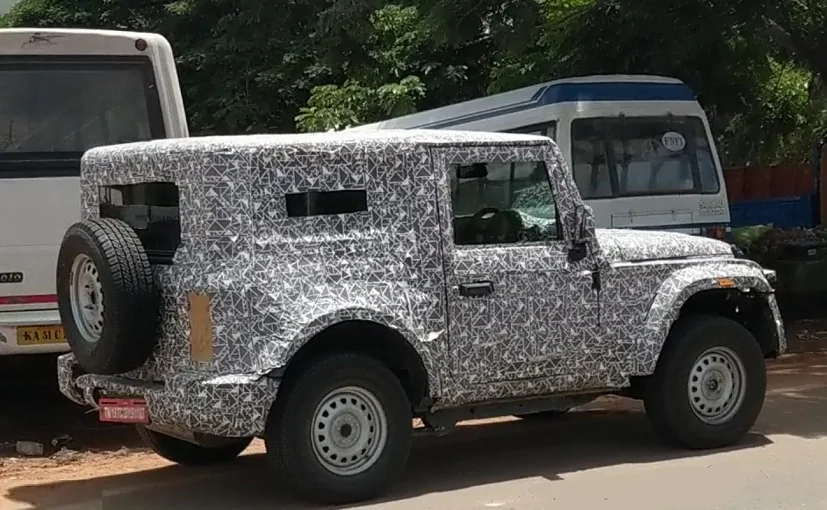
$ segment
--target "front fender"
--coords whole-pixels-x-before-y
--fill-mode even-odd
[[[398,331],[420,356],[428,376],[432,395],[440,395],[442,378],[448,373],[447,339],[444,310],[439,299],[411,288],[394,287],[391,292],[384,287],[381,293],[371,291],[372,284],[361,285],[358,291],[338,296],[331,287],[325,299],[298,299],[284,305],[282,329],[278,336],[281,348],[270,351],[268,358],[262,365],[262,374],[287,365],[291,358],[318,333],[338,323],[354,320],[372,322]],[[388,296],[393,296],[391,303],[386,300]],[[380,294],[384,299],[375,299]]]
[[[663,282],[655,296],[644,324],[644,330],[637,343],[635,353],[635,372],[631,375],[648,375],[654,372],[661,351],[672,325],[679,316],[681,309],[688,299],[699,292],[713,289],[736,288],[742,291],[753,291],[767,294],[770,307],[776,327],[774,332],[781,353],[785,348],[786,343],[783,327],[773,291],[761,267],[752,262],[733,261],[721,263],[712,263],[702,266],[693,266],[678,270]]]

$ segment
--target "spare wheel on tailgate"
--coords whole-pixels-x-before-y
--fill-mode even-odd
[[[80,366],[88,372],[99,374],[118,374],[138,368],[148,359],[157,341],[159,295],[147,255],[136,232],[122,220],[104,218],[88,220],[73,224],[65,234],[59,252],[57,268],[57,288],[60,316],[65,328],[68,342]]]

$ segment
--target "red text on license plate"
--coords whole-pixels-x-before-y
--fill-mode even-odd
[[[149,415],[146,401],[141,399],[131,399],[101,398],[98,403],[99,409],[99,421],[104,422],[129,423],[149,423]]]

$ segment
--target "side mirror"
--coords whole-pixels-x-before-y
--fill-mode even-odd
[[[587,205],[581,203],[576,205],[575,209],[574,222],[573,240],[575,244],[586,242],[594,235],[594,214],[592,209]]]
[[[585,258],[588,254],[588,246],[590,239],[594,237],[594,219],[593,210],[585,204],[579,203],[575,207],[572,237],[572,245],[569,250],[569,258],[571,262],[576,262]]]

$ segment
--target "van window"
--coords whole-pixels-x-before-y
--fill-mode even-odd
[[[73,154],[77,157],[88,149],[97,146],[163,137],[164,129],[151,63],[147,58],[115,58],[73,57],[68,59],[52,56],[42,59],[30,56],[23,58],[15,56],[0,58],[0,145],[0,159],[24,159],[59,154]]]
[[[710,145],[703,123],[699,117],[664,116],[660,117],[622,117],[586,118],[572,120],[572,163],[575,180],[583,197],[590,199],[626,196],[702,193],[716,193],[721,189]]]
[[[506,132],[527,134],[545,136],[556,141],[556,131],[557,121],[551,121],[544,123],[531,125],[507,130]]]

